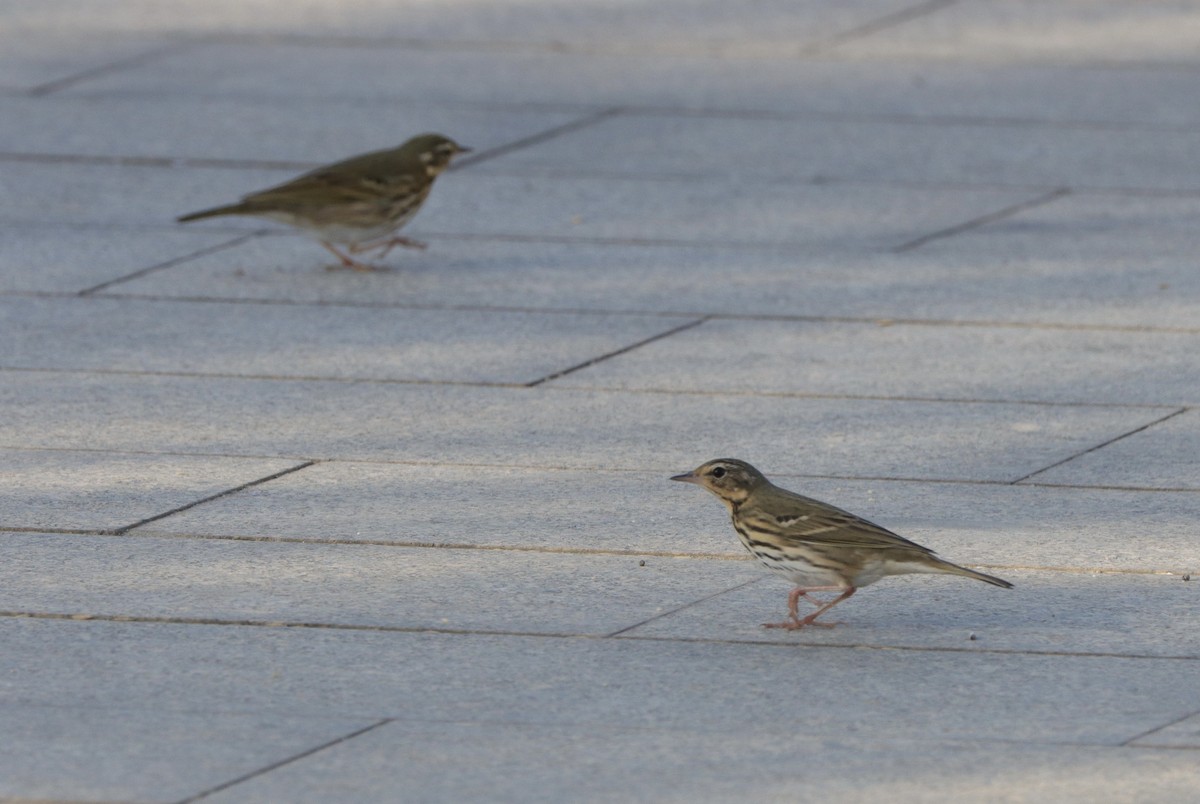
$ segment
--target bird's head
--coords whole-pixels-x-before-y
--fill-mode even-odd
[[[437,176],[448,167],[453,157],[459,154],[470,152],[471,149],[460,145],[449,138],[439,134],[431,133],[417,136],[406,142],[400,149],[410,154],[419,162],[424,165],[426,172],[431,178]]]
[[[710,461],[687,473],[671,477],[672,480],[696,484],[712,492],[728,505],[735,506],[745,501],[754,490],[769,483],[762,473],[746,462],[734,459],[719,459]]]

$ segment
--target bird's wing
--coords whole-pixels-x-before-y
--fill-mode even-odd
[[[914,550],[931,555],[933,551],[858,516],[828,504],[774,487],[765,499],[752,497],[739,508],[738,517],[746,527],[757,531],[776,534],[785,542],[816,544],[835,546],[884,549],[891,548]]]

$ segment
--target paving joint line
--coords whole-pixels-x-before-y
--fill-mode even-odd
[[[1011,481],[1010,485],[1018,485],[1031,478],[1081,457],[1106,447],[1131,436],[1145,431],[1189,411],[1191,409],[1185,406],[1177,409],[1166,415],[1133,429],[1106,440],[1089,448],[1055,462]]]
[[[36,85],[25,90],[24,94],[28,97],[39,98],[72,87],[89,80],[127,69],[139,67],[160,58],[191,48],[193,44],[186,41],[177,41],[125,58],[116,60],[85,70]]]
[[[688,602],[673,609],[652,616],[641,621],[614,631],[605,635],[606,638],[616,638],[640,627],[660,619],[701,604],[718,597],[761,582],[765,577],[755,578],[726,589],[715,592],[699,599]]]
[[[148,517],[128,525],[113,529],[111,535],[126,535],[129,531],[153,522],[158,521],[209,502],[217,500],[293,473],[314,465],[317,461],[309,460],[264,477],[253,480],[177,507],[173,509]]]
[[[706,316],[679,325],[636,342],[542,377],[524,384],[525,388],[533,388],[603,362],[615,357],[626,354],[651,343],[667,338],[705,323],[710,318]]]
[[[815,641],[798,641],[786,642],[761,639],[740,639],[625,635],[613,637],[592,633],[523,631],[504,629],[491,630],[426,626],[398,626],[294,621],[242,620],[194,617],[46,612],[0,610],[0,618],[79,622],[103,622],[160,625],[193,625],[227,627],[256,627],[260,628],[458,636],[502,637],[601,641],[608,640],[766,647],[809,650],[815,648],[849,649],[922,653],[956,653],[1074,658],[1106,658],[1163,661],[1200,661],[1200,654],[1170,654],[1122,653],[1099,651],[1078,651],[974,647],[885,645],[862,643],[830,643]]]
[[[914,6],[899,10],[859,25],[843,32],[801,47],[800,52],[801,57],[811,57],[821,55],[847,42],[863,38],[931,14],[957,3],[957,0],[927,0]]]
[[[386,717],[378,720],[373,723],[281,760],[267,765],[218,785],[211,787],[191,796],[179,800],[176,804],[188,804],[205,798],[213,794],[224,791],[239,784],[300,760],[332,747],[339,745],[394,721],[393,717]]]
[[[467,156],[452,163],[446,172],[461,170],[498,157],[542,143],[596,124],[622,113],[624,107],[614,106],[597,111],[574,120],[508,143]]]
[[[891,252],[897,254],[905,253],[916,249],[932,241],[951,237],[1041,206],[1070,194],[1070,189],[1061,187],[1030,199],[1010,205],[995,211],[969,220],[913,239],[892,248]]]
[[[228,249],[233,248],[259,236],[262,232],[256,231],[235,238],[179,257],[168,260],[98,284],[79,291],[73,295],[81,297],[89,297],[106,288],[140,278],[155,272],[179,265],[186,262]]]
[[[1125,740],[1117,744],[1121,747],[1129,747],[1135,742],[1156,733],[1185,721],[1197,715],[1200,715],[1200,710],[1196,710],[1183,715],[1168,722],[1154,727],[1134,735]],[[1195,748],[1195,746],[1186,746],[1190,748]]]

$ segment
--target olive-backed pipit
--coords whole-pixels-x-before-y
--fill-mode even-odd
[[[1007,581],[941,560],[930,550],[844,510],[775,486],[750,464],[734,459],[718,459],[670,479],[696,484],[715,494],[731,512],[733,525],[743,545],[764,565],[787,576],[796,587],[789,596],[789,621],[765,624],[768,628],[798,629],[808,625],[832,625],[814,622],[821,615],[859,589],[890,575],[917,573],[945,573],[973,578],[1008,589],[1013,585]],[[802,596],[818,608],[801,619],[796,608]],[[808,596],[812,591],[836,591],[842,593],[828,603]]]
[[[439,134],[422,134],[395,148],[368,153],[315,169],[284,184],[247,195],[238,203],[195,212],[178,218],[182,222],[227,215],[255,216],[268,218],[310,232],[347,267],[357,270],[371,270],[370,266],[352,259],[332,244],[344,244],[351,255],[382,248],[381,257],[397,245],[424,249],[424,243],[393,235],[417,213],[429,194],[435,180],[449,165],[453,156],[470,150]]]

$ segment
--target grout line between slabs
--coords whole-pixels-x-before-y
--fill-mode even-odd
[[[1136,434],[1140,433],[1189,411],[1189,407],[1181,407],[1164,416],[1158,418],[1141,426],[1120,434],[1079,452],[1011,481],[1011,485],[1018,485],[1031,478],[1050,470],[1063,465],[1078,458],[1101,449]]]
[[[186,798],[179,800],[176,804],[189,804],[230,788],[335,746],[339,745],[387,724],[393,722],[394,718],[387,717],[336,738],[250,772]]]
[[[800,56],[807,57],[822,55],[847,42],[867,37],[883,31],[932,14],[957,3],[957,0],[927,0],[916,5],[893,12],[805,46],[800,49]]]
[[[596,124],[621,113],[623,107],[610,107],[584,116],[573,121],[547,129],[541,132],[460,159],[451,164],[447,172],[461,170],[498,157],[539,144]]]
[[[195,617],[47,612],[2,610],[0,619],[23,619],[78,622],[100,622],[157,625],[187,625],[379,633],[384,634],[411,634],[603,641],[629,641],[765,647],[771,648],[811,650],[815,648],[890,651],[894,652],[1005,655],[1086,659],[1113,659],[1200,662],[1200,654],[1176,654],[1120,653],[1108,651],[1079,651],[973,647],[885,645],[866,643],[834,643],[798,640],[785,642],[762,639],[742,639],[624,635],[612,637],[602,634],[569,632],[527,631],[500,629],[493,630],[423,626],[401,626],[295,621],[239,620]]]
[[[892,253],[900,254],[914,250],[932,241],[948,238],[1044,205],[1071,193],[1069,188],[1058,188],[1049,192],[949,227],[913,239],[892,248]]]
[[[1125,740],[1117,744],[1122,747],[1129,747],[1135,742],[1146,738],[1156,733],[1185,721],[1197,715],[1200,715],[1200,710],[1196,710],[1185,714],[1177,718],[1134,735]]]
[[[667,338],[705,323],[708,317],[702,317],[695,320],[679,325],[616,350],[598,356],[562,370],[549,374],[525,384],[526,388],[532,388],[592,366],[618,356],[628,353],[648,344]]]
[[[314,465],[317,461],[309,460],[264,477],[253,480],[177,507],[124,526],[114,529],[111,535],[125,535],[131,530],[185,511],[206,503],[226,497],[239,492],[288,475]]]
[[[703,597],[683,604],[672,609],[652,616],[641,621],[606,634],[606,638],[615,638],[647,624],[703,603],[718,597],[741,589],[764,580],[765,576],[761,578],[755,578],[726,589],[717,591]]]
[[[192,48],[194,43],[183,41],[178,41],[131,56],[110,62],[28,88],[24,94],[29,97],[40,98],[90,80],[123,70],[142,66],[159,58]]]
[[[135,271],[131,273],[98,284],[79,291],[73,295],[88,297],[112,286],[143,277],[151,273],[168,268],[215,253],[238,246],[261,235],[263,231],[255,231],[215,245]]]

